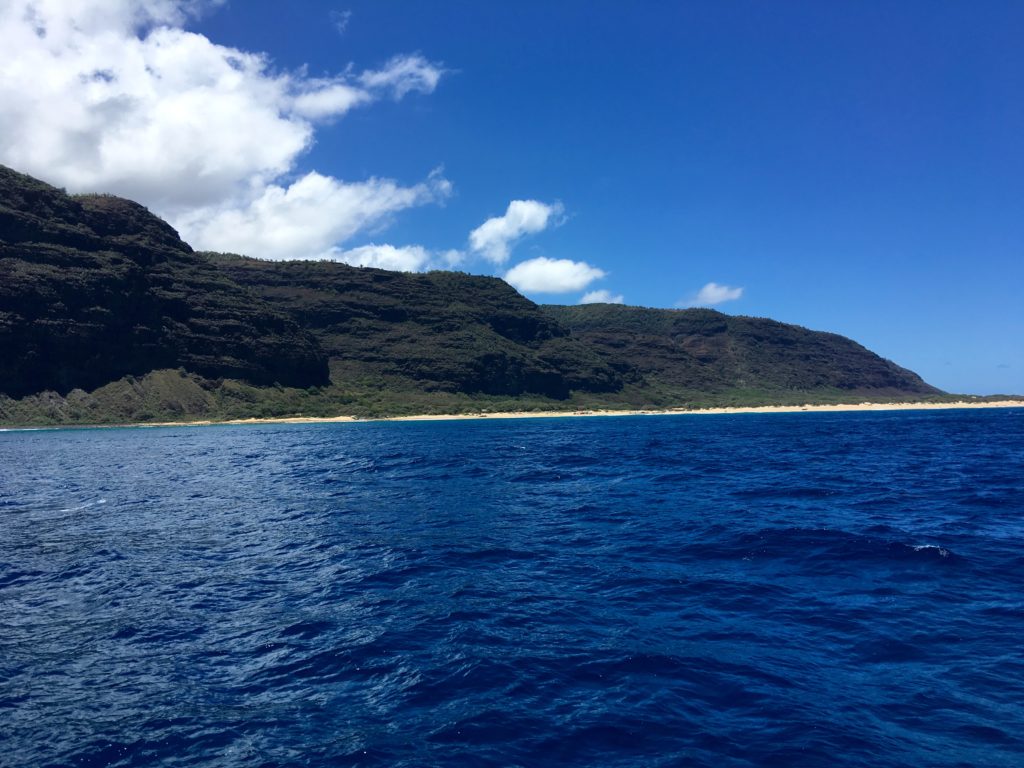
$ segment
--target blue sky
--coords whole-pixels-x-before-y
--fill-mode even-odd
[[[670,307],[715,300],[720,311],[768,317],[849,336],[946,390],[971,393],[1024,392],[1024,14],[1018,2],[519,2],[277,2],[254,0],[199,4],[199,12],[173,0],[113,1],[112,26],[49,36],[49,46],[81,47],[81,35],[117,34],[128,52],[140,47],[183,55],[165,65],[175,72],[227,50],[266,56],[235,67],[248,82],[244,102],[222,96],[204,112],[228,127],[167,148],[192,127],[161,134],[162,153],[140,154],[130,167],[151,169],[150,183],[105,160],[77,168],[56,162],[55,141],[0,145],[0,161],[72,188],[97,186],[134,196],[171,220],[194,244],[278,258],[329,256],[357,263],[442,267],[507,277],[537,302],[575,303],[594,290],[636,305]],[[101,72],[85,126],[109,119],[116,83],[133,95],[129,53],[110,64],[80,63]],[[202,102],[195,74],[175,91],[162,90],[159,104]],[[287,239],[284,215],[323,229],[321,240]],[[179,168],[209,170],[206,198]],[[226,160],[214,174],[188,151]],[[250,108],[255,100],[286,117],[284,124]],[[8,120],[9,137],[41,126]],[[273,82],[289,93],[276,102],[264,94]],[[55,10],[35,22],[56,30]],[[173,169],[161,163],[174,150],[181,154]],[[127,106],[116,125],[135,125]],[[315,220],[314,209],[335,221],[333,228]],[[475,240],[469,233],[496,218]],[[160,47],[151,35],[165,28]]]

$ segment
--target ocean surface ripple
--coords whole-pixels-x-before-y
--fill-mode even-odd
[[[3,432],[0,440],[0,766],[539,766],[1024,766],[1024,409],[971,411],[592,418]]]

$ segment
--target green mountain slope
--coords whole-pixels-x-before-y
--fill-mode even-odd
[[[612,392],[622,389],[622,379],[609,363],[587,345],[575,339],[534,304],[499,279],[448,272],[414,274],[355,267],[335,262],[269,262],[222,254],[205,254],[217,267],[315,335],[330,357],[333,381],[400,380],[402,386],[425,390],[503,395],[535,394],[557,399],[567,398],[571,391]]]
[[[136,203],[107,195],[71,196],[48,185],[0,166],[0,359],[0,392],[15,396],[51,389],[63,394],[75,388],[91,389],[129,374],[141,375],[155,369],[181,367],[208,376],[239,378],[257,384],[315,385],[328,383],[327,360],[315,341],[288,317],[259,301],[190,249],[169,226]]]
[[[608,305],[561,307],[535,305],[499,279],[448,272],[405,274],[328,262],[269,262],[231,255],[193,252],[171,227],[134,202],[103,195],[73,196],[0,165],[0,424],[106,423],[149,420],[355,414],[360,415],[544,408],[646,407],[931,398],[943,395],[913,374],[845,338],[763,319],[732,317],[708,310],[664,310]]]
[[[935,395],[941,393],[914,373],[876,355],[848,338],[761,318],[731,316],[708,309],[669,310],[601,304],[578,306],[544,306],[545,315],[570,330],[571,335],[612,359],[629,366],[628,378],[667,391],[710,394],[731,391],[754,391],[770,395],[793,392],[804,393],[825,392],[886,397]]]

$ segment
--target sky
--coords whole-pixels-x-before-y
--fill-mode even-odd
[[[520,0],[516,3],[391,0],[0,0],[0,162],[75,192],[106,191],[136,199],[172,223],[193,247],[277,259],[325,258],[402,270],[453,269],[502,277],[537,303],[605,301],[657,307],[709,306],[724,312],[772,318],[848,336],[948,391],[977,394],[1024,393],[1024,44],[1024,2],[915,0],[621,2]]]

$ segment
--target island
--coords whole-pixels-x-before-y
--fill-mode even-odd
[[[939,391],[914,373],[844,337],[763,318],[732,316],[708,309],[658,309],[606,304],[555,306],[534,304],[501,279],[458,272],[399,273],[329,261],[264,261],[237,255],[194,251],[172,227],[135,202],[105,194],[74,195],[0,165],[0,426],[202,423],[260,419],[357,419],[440,415],[633,413],[762,408],[797,410],[818,406],[901,404],[995,404],[1012,398],[968,398]]]

